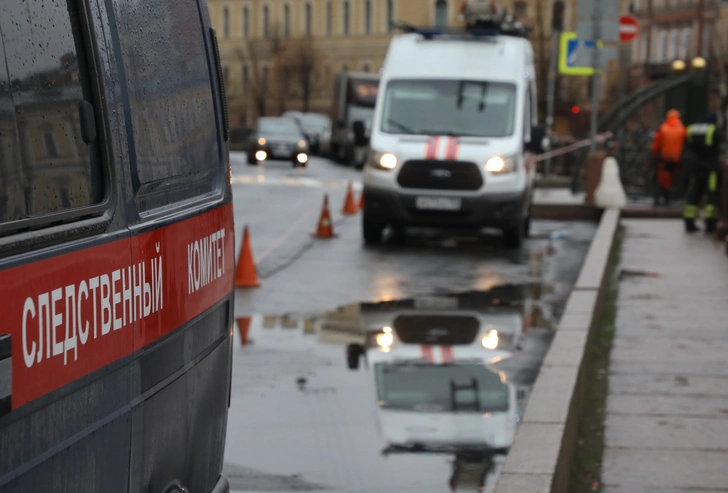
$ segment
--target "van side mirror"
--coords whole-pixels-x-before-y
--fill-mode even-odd
[[[550,151],[551,143],[549,137],[548,137],[546,128],[542,125],[538,125],[531,128],[531,140],[526,145],[526,149],[534,153],[538,154]]]
[[[347,365],[348,369],[353,370],[358,370],[359,368],[360,359],[365,356],[365,351],[364,347],[358,344],[349,344],[346,349],[346,353]]]
[[[368,145],[368,139],[366,135],[366,126],[364,122],[360,120],[356,120],[358,121],[353,122],[353,129],[355,145],[359,147]]]

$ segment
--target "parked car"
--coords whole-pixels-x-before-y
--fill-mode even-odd
[[[329,117],[325,115],[314,113],[304,113],[299,119],[300,126],[306,136],[313,153],[322,156],[327,156],[330,150],[332,123]]]
[[[277,159],[291,161],[294,167],[305,167],[309,158],[310,149],[303,133],[294,119],[281,117],[263,117],[258,120],[255,130],[252,132],[248,150],[248,164],[253,165],[269,160]]]

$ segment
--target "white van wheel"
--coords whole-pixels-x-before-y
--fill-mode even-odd
[[[503,238],[504,246],[509,249],[518,249],[522,247],[524,241],[526,229],[526,219],[520,219],[514,227],[503,229]]]

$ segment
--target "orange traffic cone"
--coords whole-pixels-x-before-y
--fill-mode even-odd
[[[251,317],[241,317],[236,320],[241,337],[242,346],[248,346],[248,337],[250,326],[251,321]]]
[[[315,237],[327,239],[336,237],[333,230],[333,226],[330,215],[329,206],[328,195],[325,195],[323,205],[322,212],[318,224],[317,231],[311,235]]]
[[[356,205],[352,189],[352,185],[351,180],[348,184],[348,187],[345,202],[342,210],[342,214],[347,215],[355,215],[358,211],[357,205]]]
[[[235,281],[235,286],[245,288],[260,287],[253,258],[252,249],[250,245],[249,230],[246,225],[244,232],[243,244],[238,262]]]

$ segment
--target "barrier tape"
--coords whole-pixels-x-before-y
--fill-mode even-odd
[[[535,159],[536,162],[540,162],[547,159],[567,154],[590,145],[591,143],[591,139],[586,139],[574,143],[568,146],[562,148],[538,155]],[[603,143],[614,135],[610,132],[606,132],[596,136],[597,143]]]

